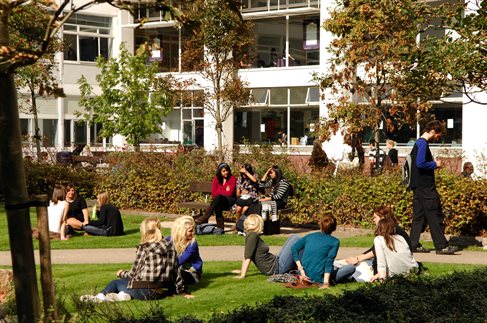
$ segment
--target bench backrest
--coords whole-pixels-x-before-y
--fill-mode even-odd
[[[200,182],[190,182],[190,191],[195,192],[207,193],[211,193],[212,187],[212,181],[204,181]]]

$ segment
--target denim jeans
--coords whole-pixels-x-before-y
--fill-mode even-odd
[[[107,229],[101,227],[97,227],[92,225],[86,225],[82,228],[84,228],[84,231],[91,235],[96,236],[107,236]]]
[[[136,289],[131,289],[127,288],[129,280],[128,278],[122,278],[111,281],[101,292],[105,295],[109,293],[118,293],[122,291],[130,295],[134,299],[143,300],[147,300],[151,299],[151,290],[146,288]]]
[[[350,277],[353,275],[356,269],[354,265],[349,265],[344,266],[340,268],[335,268],[332,272],[330,277],[330,281],[334,282],[336,284],[344,282]]]
[[[279,265],[278,274],[286,273],[293,269],[295,265],[291,250],[292,246],[301,238],[298,235],[294,234],[288,238],[283,246],[277,256],[279,261]]]

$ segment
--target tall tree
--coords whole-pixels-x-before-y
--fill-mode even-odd
[[[48,49],[51,42],[67,19],[74,13],[100,3],[108,3],[119,8],[131,10],[138,4],[128,0],[89,0],[78,6],[72,0],[62,0],[58,3],[52,0],[12,0],[8,1],[0,1],[0,98],[0,145],[0,174],[6,209],[15,288],[18,318],[18,322],[35,322],[39,317],[39,300],[34,260],[29,212],[30,201],[28,196],[23,165],[19,115],[14,74],[17,68],[33,64],[43,57]],[[49,10],[49,21],[42,27],[43,38],[36,48],[28,48],[11,43],[9,18],[17,12],[36,4],[44,6]],[[162,0],[147,1],[162,12],[165,17],[175,18],[179,16],[179,12]]]
[[[244,21],[239,11],[238,2],[234,0],[197,0],[187,5],[185,13],[187,19],[185,27],[193,31],[185,43],[182,58],[185,68],[195,70],[200,73],[204,80],[209,82],[209,86],[202,85],[204,89],[205,111],[211,115],[214,120],[217,134],[217,151],[219,159],[223,162],[223,123],[230,117],[233,110],[243,104],[248,102],[250,93],[245,82],[240,79],[238,72],[240,65],[253,42],[252,27],[248,21]]]
[[[27,111],[33,115],[34,119],[35,139],[37,155],[38,160],[41,161],[41,137],[39,131],[37,100],[40,97],[46,97],[53,96],[55,97],[64,96],[63,89],[58,86],[58,80],[56,75],[57,69],[57,64],[55,60],[55,53],[63,49],[61,41],[58,37],[54,37],[49,46],[44,56],[32,65],[25,66],[16,70],[15,79],[19,95],[22,103],[21,108],[27,107]],[[50,18],[46,7],[35,3],[31,6],[22,6],[14,15],[10,16],[9,23],[11,27],[11,42],[14,46],[34,49],[38,47],[42,41],[44,36],[43,26],[47,24]]]
[[[139,150],[141,140],[152,134],[161,132],[162,119],[171,111],[175,104],[175,97],[176,81],[169,76],[163,78],[157,77],[157,65],[153,64],[147,65],[145,56],[135,56],[129,53],[124,43],[121,43],[119,56],[107,60],[100,56],[96,62],[101,72],[95,77],[101,89],[101,95],[94,94],[93,88],[83,75],[79,81],[81,97],[80,98],[80,106],[84,108],[82,114],[87,121],[97,123],[102,126],[100,136],[107,138],[116,134],[120,134],[126,137],[128,142],[133,145]]]
[[[430,107],[430,100],[441,98],[444,88],[435,74],[417,68],[420,63],[429,58],[421,56],[421,45],[418,41],[418,35],[431,25],[435,21],[441,21],[449,9],[443,6],[433,7],[426,2],[409,0],[382,0],[378,1],[366,0],[340,0],[328,19],[324,23],[324,28],[337,36],[330,45],[333,56],[331,60],[330,74],[320,78],[322,88],[329,88],[331,93],[338,97],[337,102],[328,105],[330,118],[342,121],[356,132],[368,126],[374,130],[376,142],[379,142],[379,124],[389,116],[393,117],[396,122],[404,124],[415,124],[419,115]]]

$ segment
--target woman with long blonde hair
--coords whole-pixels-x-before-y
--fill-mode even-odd
[[[98,236],[119,236],[124,235],[124,227],[120,211],[117,207],[110,203],[110,197],[108,192],[102,192],[98,194],[98,198],[97,200],[99,208],[98,216],[98,220],[90,220],[89,224],[84,226],[85,232],[91,235]]]
[[[131,269],[127,271],[123,270],[117,271],[116,275],[118,279],[112,281],[98,294],[94,296],[90,295],[81,296],[81,301],[93,301],[98,302],[116,300],[128,300],[132,299],[145,300],[157,299],[167,295],[176,293],[182,295],[186,298],[191,298],[194,296],[187,294],[177,263],[177,257],[176,253],[168,241],[164,239],[161,230],[161,223],[159,219],[155,217],[148,217],[142,221],[140,226],[141,238],[140,244],[137,246],[136,259]],[[167,291],[161,294],[162,289]]]
[[[201,279],[203,262],[200,256],[198,244],[195,238],[195,220],[190,216],[182,216],[176,219],[171,230],[171,236],[167,239],[171,241],[178,257],[179,264],[181,268],[181,274],[185,285],[198,284],[200,277]]]

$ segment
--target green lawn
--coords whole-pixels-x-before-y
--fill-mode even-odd
[[[280,284],[266,282],[267,277],[259,273],[254,265],[250,265],[249,276],[242,280],[234,279],[231,270],[240,268],[240,262],[205,262],[203,278],[198,286],[190,290],[196,297],[189,300],[178,296],[156,301],[131,301],[122,303],[97,305],[102,310],[108,306],[111,312],[115,312],[119,310],[127,315],[139,315],[150,310],[154,306],[163,308],[167,316],[174,318],[184,315],[192,314],[201,318],[209,318],[213,312],[224,312],[233,310],[245,304],[252,305],[258,302],[265,302],[278,295],[284,296],[289,295],[301,296],[306,295],[319,295],[325,293],[341,293],[347,290],[351,290],[361,287],[362,283],[350,283],[336,286],[327,290],[320,290],[316,288],[301,290],[292,290],[284,287]],[[57,283],[58,298],[61,293],[66,297],[66,307],[71,314],[76,311],[73,298],[78,299],[80,295],[97,293],[109,282],[115,278],[115,272],[121,268],[129,268],[130,264],[117,264],[113,265],[53,265],[53,275]],[[437,276],[461,270],[469,270],[481,266],[429,263],[425,263],[428,270],[427,274]]]
[[[140,237],[139,228],[140,224],[145,217],[141,215],[126,215],[122,214],[126,235],[118,237],[104,237],[84,236],[81,234],[74,235],[70,240],[66,241],[51,240],[51,249],[72,249],[95,248],[131,248],[136,246],[139,242]],[[244,245],[244,237],[234,234],[225,234],[223,235],[204,235],[196,237],[200,246]],[[358,236],[340,239],[342,247],[359,247],[367,249],[373,244],[373,235],[368,235]],[[263,238],[268,245],[282,245],[287,238],[280,236],[264,236]],[[4,209],[0,207],[0,232],[7,232],[7,222],[6,213]],[[6,234],[0,234],[0,251],[5,251],[10,249],[8,235]],[[34,209],[30,212],[31,223],[34,228],[37,224],[37,219]],[[432,241],[427,241],[422,243],[426,248],[434,249]],[[467,250],[482,251],[481,247],[469,247]],[[164,236],[170,235],[170,229],[163,229]],[[34,248],[38,249],[38,241],[34,239]]]

